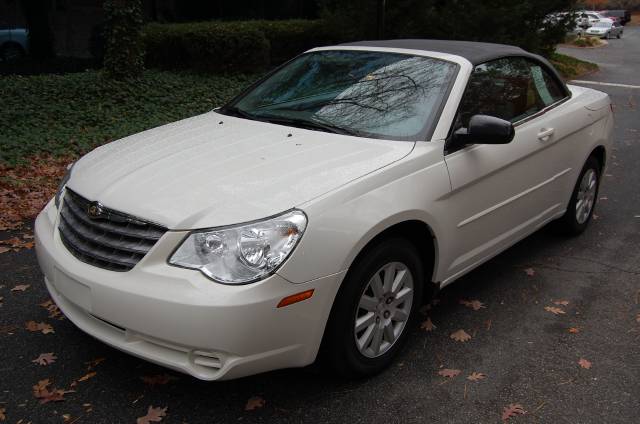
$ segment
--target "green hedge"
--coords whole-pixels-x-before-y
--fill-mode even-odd
[[[225,22],[219,21],[166,24],[151,23],[145,27],[144,36],[147,53],[145,61],[147,66],[164,69],[231,70],[246,70],[266,67],[279,64],[307,49],[321,45],[331,44],[334,40],[321,21],[297,20],[275,21],[264,21],[257,20]]]

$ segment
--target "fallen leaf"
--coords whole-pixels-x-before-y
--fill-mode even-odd
[[[547,311],[552,313],[556,315],[563,314],[565,314],[565,311],[562,309],[558,307],[545,306],[547,307],[543,308]]]
[[[516,415],[522,415],[526,413],[526,412],[522,406],[523,405],[517,404],[511,404],[509,405],[503,409],[502,418],[503,421],[507,421],[510,418]]]
[[[55,402],[64,401],[64,394],[73,392],[68,390],[54,388],[50,392],[49,387],[51,383],[48,378],[43,380],[40,380],[37,384],[33,386],[33,392],[34,396],[39,400],[41,404],[45,404],[49,402]]]
[[[483,373],[473,372],[468,376],[467,375],[467,380],[473,381],[475,382],[486,378],[486,374]]]
[[[25,323],[25,328],[29,331],[33,332],[37,332],[41,331],[44,334],[55,333],[55,332],[52,326],[48,324],[43,322],[37,323],[34,321],[27,321],[29,322]]]
[[[564,306],[565,306],[569,305],[569,301],[565,300],[558,300],[553,302],[555,305]]]
[[[2,246],[0,246],[0,254],[8,252],[12,250],[12,249]]]
[[[578,363],[582,368],[586,369],[590,369],[592,365],[592,363],[586,359],[582,358],[578,361]]]
[[[438,371],[438,375],[448,378],[453,378],[457,376],[461,373],[461,371],[457,369],[443,369]]]
[[[636,322],[640,323],[640,313],[638,313],[636,317]]]
[[[470,300],[472,301],[461,299],[459,303],[476,311],[482,308],[486,308],[486,307],[483,303],[478,300]]]
[[[83,382],[88,380],[94,377],[97,373],[98,372],[92,371],[94,372],[90,372],[84,375],[75,381],[79,382]]]
[[[427,318],[421,325],[421,329],[426,330],[424,331],[430,332],[437,328],[432,322],[430,318]]]
[[[6,419],[6,414],[5,416],[6,409],[4,408],[0,408],[0,421],[5,421]]]
[[[573,333],[573,334],[581,332],[580,331],[578,327],[571,327],[568,329],[569,333]]]
[[[160,385],[165,385],[171,381],[179,379],[174,376],[164,373],[166,374],[161,374],[150,376],[144,376],[140,379],[146,384],[151,386]]]
[[[168,407],[163,408],[157,407],[159,408],[155,408],[149,405],[147,415],[137,418],[137,424],[148,424],[152,422],[161,422],[162,418],[166,416],[166,412]]]
[[[84,363],[87,365],[87,370],[89,371],[91,370],[107,359],[103,357],[100,357]]]
[[[249,399],[248,400],[245,406],[245,411],[250,411],[264,407],[266,403],[266,401],[262,398],[258,396],[254,396]]]
[[[531,277],[535,275],[535,270],[532,268],[526,268],[524,271],[527,275]]]
[[[11,292],[15,292],[19,291],[23,292],[31,286],[27,284],[28,285],[17,285],[11,289]]]
[[[451,334],[450,337],[451,338],[457,341],[461,342],[465,342],[471,339],[471,336],[462,329],[459,330]]]
[[[48,300],[39,304],[39,306],[43,307],[45,309],[49,312],[49,318],[53,318],[61,320],[65,319],[64,314],[63,316],[58,306],[50,299],[48,299]]]
[[[53,353],[42,353],[35,359],[31,361],[34,363],[44,366],[48,365],[54,362],[57,358],[57,356]]]

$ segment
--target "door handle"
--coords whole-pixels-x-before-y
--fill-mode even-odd
[[[550,137],[550,136],[554,134],[555,131],[554,128],[551,128],[547,129],[543,128],[537,135],[537,138],[542,141],[547,141]]]

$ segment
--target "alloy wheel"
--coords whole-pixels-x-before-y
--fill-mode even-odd
[[[354,335],[357,348],[360,353],[366,357],[373,358],[381,356],[391,348],[401,335],[409,319],[413,303],[414,289],[414,279],[408,267],[400,262],[392,262],[383,266],[375,272],[365,287],[358,304],[355,315]]]
[[[597,184],[597,175],[595,169],[588,169],[582,177],[577,195],[576,204],[576,219],[579,224],[586,222],[590,215],[596,200]]]

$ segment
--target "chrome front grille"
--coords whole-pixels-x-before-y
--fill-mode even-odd
[[[115,271],[127,271],[133,268],[149,251],[168,229],[163,227],[131,216],[124,213],[106,208],[97,202],[90,201],[66,188],[60,213],[59,230],[62,242],[65,246],[75,257],[84,262],[102,268]]]

